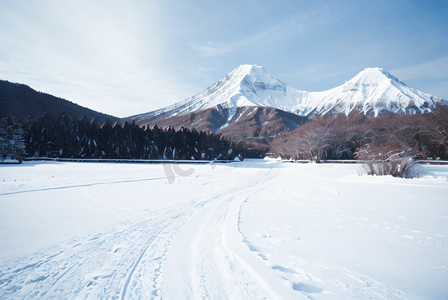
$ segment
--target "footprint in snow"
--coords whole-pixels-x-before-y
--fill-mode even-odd
[[[322,293],[323,291],[323,289],[314,286],[306,283],[297,282],[299,283],[293,283],[292,286],[293,290],[300,291],[298,292],[313,293]]]
[[[296,271],[291,268],[284,267],[279,265],[275,265],[271,267],[274,270],[278,270],[282,272],[294,274],[299,274]]]

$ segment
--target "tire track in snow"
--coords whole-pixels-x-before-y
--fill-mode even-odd
[[[127,276],[126,280],[121,290],[120,295],[120,299],[124,300],[125,298],[126,300],[126,295],[128,287],[133,278],[134,274],[134,273],[142,258],[145,254],[147,250],[151,245],[152,243],[160,233],[168,227],[173,221],[179,217],[179,215],[175,216],[170,222],[160,229],[149,241],[147,245],[141,253],[139,257],[137,259],[132,266],[130,271]]]
[[[139,209],[141,210],[129,209],[116,207],[103,202],[99,201],[96,199],[95,199],[88,194],[86,189],[83,189],[82,192],[83,195],[89,199],[101,205],[103,205],[110,208],[118,210],[127,211],[145,211],[148,209]]]
[[[0,286],[4,288],[5,294],[0,293],[0,299],[11,297],[51,298],[53,294],[65,299],[72,299],[78,297],[86,297],[93,294],[103,298],[123,299],[141,297],[144,293],[146,298],[153,298],[158,295],[167,251],[171,241],[185,222],[185,218],[202,208],[206,201],[202,196],[190,201],[150,213],[142,217],[127,220],[90,233],[81,237],[77,237],[53,246],[42,249],[35,253],[5,262],[0,265]]]
[[[123,236],[127,231],[135,231],[132,229],[140,227],[143,222],[139,222],[117,232],[108,233],[104,234],[94,234],[86,243],[82,244],[82,247],[79,252],[76,252],[70,256],[70,258],[75,257],[75,263],[66,271],[53,282],[48,290],[41,295],[49,294],[51,288],[53,290],[58,288],[57,283],[63,281],[67,279],[71,279],[70,273],[72,273],[76,270],[77,273],[81,273],[85,274],[84,268],[89,266],[85,264],[96,255],[103,256],[106,251],[105,248],[109,247],[108,241],[113,240],[109,236]],[[65,285],[62,282],[61,286]],[[74,269],[72,268],[78,266]]]
[[[237,218],[232,218],[237,215],[240,206],[256,187],[278,177],[279,173],[272,174],[272,168],[243,182],[238,181],[232,187],[211,196],[209,200],[202,209],[196,212],[178,234],[179,238],[175,241],[166,265],[165,279],[161,288],[163,298],[174,299],[187,298],[222,299],[248,298],[246,299],[265,297],[273,294],[269,291],[265,281],[254,275],[251,265],[254,261],[247,263],[244,256],[238,256],[237,252],[244,251],[250,256],[254,256],[244,245],[237,231]],[[231,245],[226,242],[229,235],[233,236]],[[228,226],[229,222],[235,225],[234,229]],[[236,206],[238,209],[229,210],[231,206]],[[255,256],[255,264],[260,262]]]
[[[61,279],[65,276],[67,275],[67,273],[71,271],[79,262],[75,262],[72,266],[70,266],[67,270],[62,273],[62,275],[57,278],[46,291],[42,293],[42,296],[44,296],[48,294],[50,294],[50,292],[52,289],[59,281]]]
[[[12,195],[25,193],[34,192],[46,191],[57,190],[74,188],[83,187],[88,187],[100,185],[116,184],[125,183],[141,182],[145,181],[149,181],[167,179],[163,177],[160,178],[153,178],[139,179],[131,180],[115,181],[101,182],[84,184],[68,186],[53,187],[47,188],[36,189],[20,191],[1,193],[0,192],[0,196],[8,195]]]
[[[256,176],[254,170],[236,169],[238,176],[230,176],[224,187],[217,188],[217,191],[198,197],[187,203],[148,214],[138,219],[131,219],[39,251],[24,258],[19,258],[0,265],[0,281],[9,273],[8,267],[12,265],[23,266],[48,259],[48,263],[43,263],[38,267],[21,271],[2,287],[6,288],[5,298],[27,296],[31,298],[56,297],[64,299],[87,298],[91,295],[106,299],[157,298],[163,295],[165,285],[170,279],[165,262],[173,257],[171,241],[177,240],[188,223],[196,220],[198,227],[189,228],[195,241],[196,252],[190,252],[191,257],[182,257],[184,263],[192,268],[183,273],[176,269],[178,278],[185,281],[182,286],[193,287],[187,295],[193,299],[201,296],[213,298],[259,298],[270,294],[263,285],[267,281],[252,275],[263,262],[246,248],[237,231],[237,216],[243,202],[257,187],[277,178],[281,170],[260,169]],[[27,283],[28,278],[40,280]],[[57,257],[49,259],[56,252]]]
[[[167,222],[166,219],[170,217],[165,214],[153,216],[157,218],[154,223],[148,216],[144,219],[126,226],[126,222],[113,226],[107,230],[92,233],[86,236],[57,245],[42,249],[38,255],[34,254],[8,261],[0,265],[0,283],[6,292],[5,297],[24,295],[28,294],[32,298],[45,298],[55,294],[62,298],[72,298],[93,291],[98,284],[97,290],[110,283],[110,278],[114,277],[117,282],[108,286],[114,290],[120,282],[125,281],[125,292],[132,281],[132,276],[147,249],[160,233],[176,219],[178,215]],[[113,246],[119,244],[133,245],[131,249],[120,255],[118,261],[115,254],[109,251]],[[148,241],[148,234],[150,238],[142,252],[137,256],[134,248],[141,249],[141,240]],[[93,272],[100,273],[91,281],[85,280],[86,275]],[[129,271],[129,260],[134,256],[130,274]],[[106,298],[110,298],[112,291],[108,289]],[[108,279],[104,283],[98,282],[98,279]],[[147,229],[155,226],[152,231]],[[117,293],[121,292],[118,287]]]

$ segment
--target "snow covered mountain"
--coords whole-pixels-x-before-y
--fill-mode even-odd
[[[230,121],[235,114],[238,108],[249,106],[264,106],[289,111],[297,105],[297,100],[302,92],[289,87],[284,83],[277,79],[263,68],[255,65],[241,65],[228,74],[226,77],[197,95],[175,104],[155,111],[130,117],[138,124],[146,124],[154,120],[159,120],[217,107],[217,108],[228,110],[227,118]]]
[[[303,93],[301,98],[299,98],[295,113],[302,115],[307,115],[314,113],[323,115],[329,113],[335,114],[342,113],[348,115],[353,109],[357,109],[367,114],[376,116],[383,111],[388,111],[393,113],[414,114],[430,112],[435,103],[448,104],[448,101],[430,95],[407,86],[389,73],[380,68],[367,68],[344,84],[330,90],[321,92]]]
[[[282,110],[302,116],[309,116],[313,114],[334,114],[343,113],[347,115],[354,109],[358,109],[367,114],[376,116],[382,111],[389,111],[395,113],[405,113],[412,114],[429,112],[436,102],[448,104],[446,100],[432,96],[423,92],[410,88],[393,76],[380,68],[367,68],[353,78],[342,85],[326,91],[318,92],[308,92],[295,89],[288,86],[266,71],[263,67],[254,65],[241,65],[233,70],[224,78],[197,95],[175,104],[155,111],[134,116],[127,118],[135,120],[139,124],[148,124],[156,121],[212,108],[224,109],[228,110],[227,118],[230,123],[238,108],[250,106],[263,106]]]
[[[290,132],[302,124],[307,119],[291,111],[291,107],[295,107],[301,92],[289,87],[269,73],[262,67],[251,65],[241,65],[235,69],[224,78],[197,95],[176,104],[151,112],[126,118],[124,120],[130,122],[134,121],[138,125],[152,125],[156,124],[160,127],[166,127],[171,126],[177,129],[182,127],[199,130],[205,130],[223,134],[235,139],[255,138],[261,140]]]

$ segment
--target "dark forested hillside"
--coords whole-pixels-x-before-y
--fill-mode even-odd
[[[9,116],[17,116],[24,119],[30,116],[41,118],[48,112],[53,118],[57,118],[63,110],[69,118],[80,117],[86,117],[91,120],[95,119],[96,120],[102,122],[106,121],[108,119],[112,122],[118,121],[119,118],[101,113],[78,105],[67,100],[44,93],[36,91],[28,86],[26,85],[8,82],[9,81],[0,80],[0,114],[6,114]]]
[[[123,126],[118,122],[113,123],[108,120],[102,123],[91,121],[86,118],[69,118],[64,112],[55,120],[48,112],[43,118],[28,118],[23,123],[17,118],[11,118],[3,114],[1,121],[0,141],[4,142],[2,150],[10,156],[14,154],[18,156],[45,157],[76,158],[138,159],[216,160],[231,160],[263,155],[264,154],[232,143],[220,135],[183,128],[176,130],[172,128],[160,129],[157,125],[151,128],[147,126],[140,127],[134,123],[125,122]]]

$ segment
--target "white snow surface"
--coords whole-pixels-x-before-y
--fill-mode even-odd
[[[404,179],[358,175],[360,164],[302,164],[282,163],[275,160],[245,160],[239,163],[200,165],[122,164],[102,163],[25,162],[21,165],[1,165],[0,173],[0,299],[365,299],[447,299],[448,293],[448,166],[423,166],[426,172],[421,179]],[[170,185],[165,172],[168,167],[174,182]]]
[[[350,80],[342,85],[326,91],[318,92],[311,92],[301,91],[290,87],[277,79],[260,66],[252,65],[241,65],[235,69],[224,78],[197,95],[175,104],[155,111],[134,116],[139,121],[158,116],[168,117],[185,114],[215,107],[227,108],[231,111],[228,118],[230,122],[238,107],[251,106],[263,106],[275,108],[303,116],[308,116],[314,113],[325,114],[330,112],[334,114],[343,113],[347,115],[354,109],[359,109],[366,114],[371,113],[376,116],[383,110],[398,113],[421,113],[430,112],[435,103],[448,104],[448,101],[408,87],[386,71],[380,68],[367,68]]]

